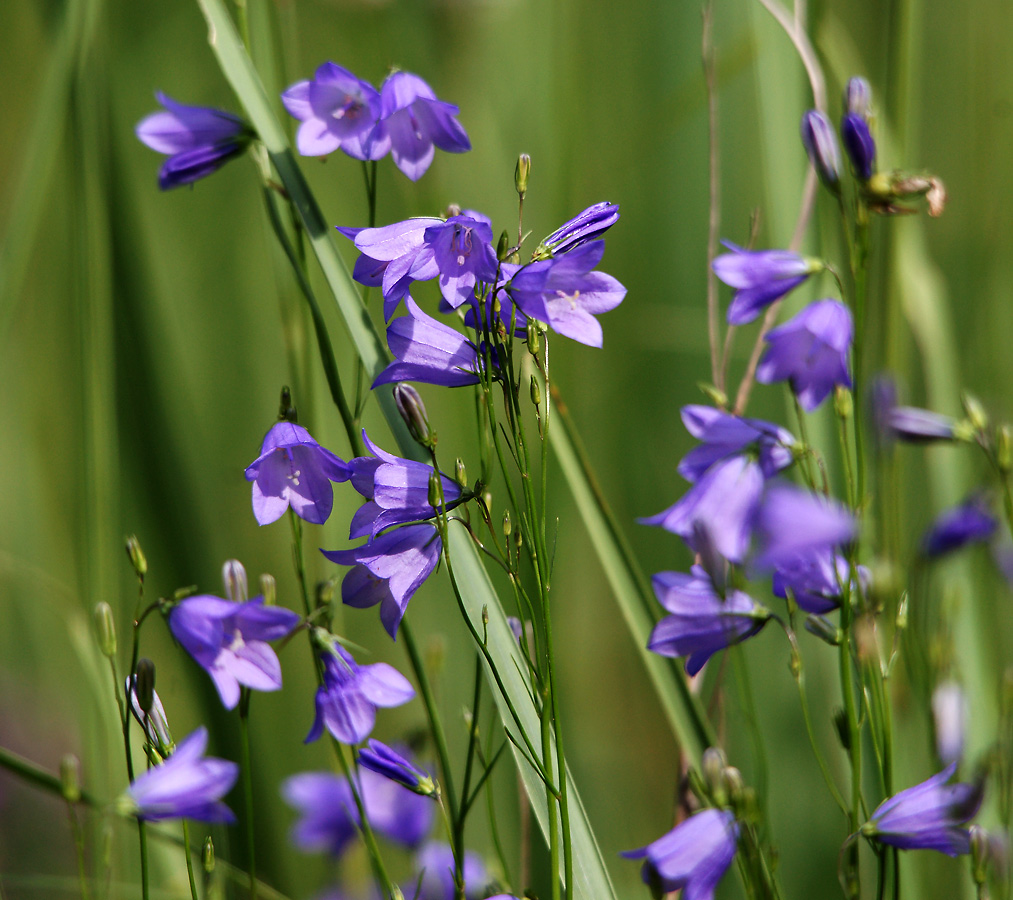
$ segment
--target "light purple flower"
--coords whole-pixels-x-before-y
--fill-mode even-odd
[[[742,325],[754,320],[766,307],[804,282],[810,275],[823,269],[823,263],[819,260],[802,256],[789,250],[771,250],[749,251],[725,240],[724,245],[733,252],[718,256],[713,260],[712,269],[718,278],[736,291],[727,313],[727,321],[733,325]]]
[[[761,570],[793,565],[797,559],[849,543],[857,536],[858,525],[852,513],[833,500],[786,483],[778,483],[768,487],[755,517],[755,526],[759,541],[759,553],[753,564],[756,569]]]
[[[245,471],[246,480],[253,482],[252,501],[254,515],[260,525],[270,524],[280,518],[290,506],[295,513],[307,522],[321,525],[329,517],[333,503],[332,482],[348,481],[351,471],[346,463],[316,442],[305,428],[283,420],[271,427],[263,441],[260,455]]]
[[[660,884],[660,890],[665,893],[682,889],[681,900],[712,900],[716,886],[730,865],[736,853],[739,829],[732,812],[718,809],[705,809],[683,821],[667,834],[643,848],[621,854],[628,858],[644,858],[643,879],[647,885]]]
[[[772,590],[775,596],[786,598],[789,590],[798,606],[804,611],[816,615],[822,615],[840,606],[841,586],[850,583],[850,566],[848,560],[828,547],[822,546],[798,556],[782,560],[774,570]],[[866,567],[858,566],[859,580],[863,587],[868,583],[869,573]]]
[[[438,277],[442,297],[455,309],[474,298],[476,282],[491,283],[497,279],[497,256],[491,244],[492,234],[491,225],[485,217],[477,218],[462,214],[430,226],[423,234],[424,244],[411,267],[410,276],[416,280],[427,280]]]
[[[957,682],[951,680],[938,683],[932,694],[931,703],[937,754],[941,762],[947,765],[957,763],[962,758],[967,729],[969,709],[963,689]]]
[[[235,817],[221,799],[232,788],[238,777],[238,764],[221,759],[204,757],[208,740],[207,728],[200,727],[183,740],[174,751],[162,764],[150,769],[137,777],[126,791],[130,811],[140,819],[155,821],[173,818],[184,818],[214,823],[234,821]]]
[[[243,119],[221,110],[205,107],[184,105],[159,92],[155,96],[166,110],[149,115],[136,126],[136,136],[151,149],[169,156],[159,172],[159,187],[164,190],[192,183],[214,172],[228,161],[244,152],[252,138],[252,133]]]
[[[867,122],[863,116],[855,113],[846,113],[841,122],[841,138],[856,175],[862,181],[868,181],[874,172],[876,153],[876,146]]]
[[[211,677],[226,708],[233,709],[239,701],[241,684],[256,690],[273,691],[282,687],[281,667],[275,652],[266,642],[279,639],[289,634],[299,622],[299,616],[287,609],[263,605],[263,598],[257,597],[245,603],[236,603],[211,595],[200,595],[185,598],[169,612],[169,627],[174,637]]]
[[[296,138],[298,152],[304,156],[323,156],[340,149],[351,157],[362,160],[378,160],[389,151],[391,143],[384,126],[378,124],[380,113],[380,95],[372,85],[332,62],[324,62],[316,71],[314,78],[294,84],[281,94],[281,98],[286,110],[301,123]]]
[[[882,803],[861,830],[863,835],[874,838],[880,842],[903,849],[934,849],[952,857],[970,852],[970,838],[968,829],[963,827],[977,812],[981,803],[982,793],[979,785],[966,783],[946,784],[956,771],[956,764],[952,763],[944,769],[924,782],[900,792]]]
[[[396,638],[397,631],[411,597],[434,570],[440,558],[443,544],[434,525],[416,524],[393,529],[369,541],[363,546],[345,551],[320,551],[329,559],[339,564],[353,566],[342,581],[342,599],[345,604],[357,608],[366,608],[379,604],[381,622],[392,638]]]
[[[760,631],[770,616],[769,612],[742,591],[730,590],[723,599],[715,591],[711,580],[700,567],[694,567],[691,574],[675,572],[662,572],[652,576],[652,585],[659,602],[669,613],[654,626],[647,648],[660,655],[678,658],[687,656],[686,671],[691,676],[697,674],[713,653],[744,640]]]
[[[590,346],[601,347],[603,340],[602,329],[595,316],[616,308],[625,297],[626,289],[612,276],[591,270],[598,265],[604,252],[604,241],[597,239],[551,259],[537,261],[521,268],[509,282],[508,291],[516,306],[528,316],[545,323],[555,332]]]
[[[128,698],[131,713],[142,728],[149,743],[161,753],[167,752],[173,745],[163,705],[157,693],[152,691],[152,707],[146,714],[142,709],[136,693],[136,675],[129,675],[125,681],[125,692]]]
[[[540,244],[554,256],[568,252],[592,240],[600,238],[619,218],[618,205],[607,202],[599,202],[586,209],[544,239]]]
[[[811,163],[824,185],[836,194],[840,191],[840,153],[832,125],[823,113],[815,110],[810,110],[804,114],[801,124],[801,137]]]
[[[921,547],[924,554],[932,559],[962,548],[968,544],[986,542],[993,536],[998,525],[997,520],[990,510],[987,500],[979,495],[974,495],[959,505],[940,515],[923,537]]]
[[[416,75],[406,72],[393,72],[381,86],[381,118],[389,137],[392,156],[397,167],[413,181],[417,181],[428,169],[434,157],[434,145],[447,152],[465,152],[472,149],[467,134],[457,121],[458,107],[438,99],[428,84]]]
[[[868,117],[870,109],[872,93],[870,83],[862,76],[853,76],[846,84],[843,94],[843,102],[845,113],[856,114],[864,118]]]
[[[791,448],[795,442],[794,436],[784,428],[761,420],[738,417],[715,408],[702,405],[687,405],[681,409],[681,420],[691,435],[701,441],[701,445],[694,448],[680,461],[677,471],[689,482],[695,483],[715,462],[750,448],[755,448],[759,465],[765,478],[769,478],[791,465],[793,458]]]
[[[927,443],[937,441],[957,440],[957,421],[951,417],[927,410],[905,406],[895,406],[885,414],[885,425],[897,439],[911,443]]]
[[[368,748],[364,748],[359,751],[358,759],[361,766],[385,777],[421,795],[436,797],[438,793],[431,776],[416,766],[400,752],[377,740],[369,739]]]
[[[787,379],[801,406],[808,412],[815,410],[836,386],[852,387],[847,360],[853,332],[851,314],[845,305],[836,300],[824,299],[810,304],[788,322],[770,331],[765,338],[769,345],[756,370],[757,380],[767,384]]]
[[[356,744],[368,737],[374,727],[377,707],[392,707],[404,704],[415,696],[414,689],[405,677],[390,665],[383,663],[360,666],[348,652],[338,644],[323,656],[324,668],[323,684],[318,688],[315,700],[317,715],[305,742],[315,741],[321,736],[325,727],[338,741],[348,744]]]
[[[418,871],[422,873],[416,900],[454,900],[455,895],[453,855],[449,844],[438,842],[429,842],[422,847],[416,857],[415,864]],[[478,900],[481,896],[487,880],[486,870],[481,858],[471,852],[465,852],[463,864],[463,877],[465,884],[465,900]]]

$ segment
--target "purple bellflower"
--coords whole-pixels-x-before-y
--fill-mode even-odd
[[[323,156],[340,149],[348,155],[359,160],[378,160],[390,150],[390,140],[384,127],[378,124],[380,113],[380,95],[370,83],[359,79],[346,69],[331,62],[324,62],[316,71],[314,78],[294,84],[281,94],[282,102],[289,114],[301,122],[295,139],[299,153],[304,156]]]
[[[953,418],[927,410],[904,406],[895,406],[886,412],[884,419],[886,427],[893,436],[902,441],[912,443],[928,443],[936,441],[950,441],[958,439],[957,427],[958,423]]]
[[[802,256],[789,250],[771,250],[749,251],[725,240],[724,245],[733,252],[718,256],[713,260],[712,269],[718,278],[736,291],[727,313],[727,322],[732,325],[741,325],[752,321],[768,306],[800,285],[812,274],[823,270],[824,265],[820,260]]]
[[[428,169],[434,157],[434,145],[447,152],[466,152],[472,148],[467,134],[457,121],[458,107],[438,99],[428,84],[418,76],[407,72],[393,72],[381,86],[381,118],[389,137],[391,153],[397,167],[412,181],[417,181]]]
[[[757,381],[768,384],[787,379],[801,406],[808,412],[815,410],[836,386],[851,387],[853,383],[846,364],[853,333],[851,314],[845,305],[836,300],[824,299],[810,304],[788,322],[768,332],[765,339],[769,345],[756,370]]]
[[[169,627],[174,637],[211,677],[226,709],[233,709],[239,701],[241,685],[264,691],[280,690],[282,683],[281,667],[275,652],[266,642],[286,637],[299,623],[299,616],[288,609],[264,605],[262,596],[242,603],[234,602],[210,595],[199,595],[183,599],[169,614]]]
[[[683,457],[678,466],[678,473],[694,484],[714,463],[755,446],[759,464],[765,478],[769,478],[791,465],[793,458],[791,448],[795,441],[793,435],[784,428],[762,420],[742,418],[705,405],[687,405],[681,409],[682,421],[689,433],[702,442]]]
[[[370,739],[368,747],[360,750],[358,758],[361,766],[385,777],[401,785],[418,794],[436,797],[438,793],[435,783],[430,775],[416,766],[400,752],[377,740]]]
[[[800,557],[805,557],[834,548],[852,541],[857,534],[858,526],[852,514],[837,502],[786,483],[774,483],[768,487],[755,517],[755,527],[759,540],[759,553],[753,564],[757,570],[774,569],[794,566]]]
[[[861,181],[868,181],[875,172],[876,145],[865,117],[856,113],[846,113],[841,122],[841,138],[856,175]]]
[[[840,153],[833,127],[825,115],[817,110],[810,110],[803,115],[801,126],[802,141],[811,163],[817,174],[826,187],[836,194],[840,189]]]
[[[602,329],[595,316],[616,308],[625,297],[626,289],[612,276],[591,270],[598,265],[604,252],[604,240],[594,240],[552,259],[536,261],[520,269],[511,279],[508,290],[515,305],[528,316],[545,323],[555,332],[589,346],[600,347],[603,341]]]
[[[939,557],[962,548],[972,543],[987,542],[995,533],[998,523],[995,517],[990,510],[986,499],[979,495],[974,495],[963,503],[945,512],[939,516],[923,537],[921,545],[922,552],[928,557],[933,558]]]
[[[321,524],[329,517],[333,503],[332,482],[343,482],[349,479],[351,470],[345,462],[316,442],[305,428],[287,421],[282,421],[273,425],[263,440],[260,456],[245,469],[246,480],[253,482],[252,503],[255,517],[260,525],[270,524],[280,518],[289,507],[301,518],[310,523]]]
[[[853,76],[846,84],[843,94],[843,103],[845,113],[858,115],[864,118],[869,117],[872,94],[871,86],[867,80],[860,76]]]
[[[455,865],[452,850],[448,844],[439,842],[428,842],[418,852],[415,862],[416,867],[422,874],[415,900],[453,900],[456,895],[453,877]],[[470,851],[465,853],[463,864],[463,874],[466,900],[479,900],[487,880],[486,869],[480,858]]]
[[[141,819],[152,821],[174,818],[184,818],[213,823],[234,821],[235,817],[221,799],[232,787],[238,778],[239,770],[238,764],[221,759],[204,757],[208,740],[207,728],[200,727],[183,740],[162,764],[150,769],[137,777],[128,788],[123,802],[124,808]]]
[[[481,381],[478,374],[481,365],[475,344],[452,328],[426,315],[408,295],[406,299],[408,315],[395,318],[387,327],[388,346],[395,358],[376,378],[371,387],[394,382],[409,381],[453,387],[475,384]]]
[[[870,819],[861,829],[861,833],[882,843],[903,849],[934,849],[952,857],[970,852],[970,834],[965,825],[977,812],[982,800],[980,785],[964,783],[946,784],[956,771],[956,764],[952,763],[942,771],[924,782],[900,792],[882,803],[873,813]]]
[[[146,713],[141,707],[136,690],[137,675],[129,675],[125,681],[125,692],[129,702],[130,710],[135,719],[140,725],[149,743],[164,757],[173,746],[172,740],[164,708],[157,692],[152,691],[152,700],[151,709]]]
[[[318,688],[315,699],[316,718],[305,742],[315,741],[321,736],[325,727],[339,741],[346,744],[356,744],[368,737],[374,727],[377,708],[399,706],[411,700],[415,694],[414,689],[405,677],[390,665],[383,663],[360,666],[348,652],[339,645],[335,645],[332,652],[326,652],[323,657],[324,669],[323,684]]]
[[[962,758],[967,730],[969,709],[963,689],[956,681],[948,680],[937,685],[932,695],[931,704],[937,755],[945,765],[956,764]]]
[[[541,247],[554,257],[570,251],[588,242],[601,237],[619,218],[618,205],[606,202],[600,202],[586,209],[541,241]],[[536,250],[535,257],[543,255]]]
[[[325,557],[341,565],[353,566],[342,581],[342,599],[344,604],[356,608],[366,608],[379,604],[381,622],[392,638],[396,639],[397,631],[410,600],[416,591],[435,569],[442,551],[442,542],[435,526],[428,524],[413,524],[396,528],[370,540],[364,546],[344,551],[322,551]]]
[[[249,144],[253,135],[247,124],[238,116],[213,108],[184,105],[159,92],[156,97],[165,109],[147,116],[136,127],[136,136],[151,149],[169,156],[159,172],[159,188],[165,190],[192,183],[211,174],[231,159],[243,153]]]
[[[702,568],[694,566],[691,574],[664,571],[653,576],[652,585],[659,601],[669,613],[654,626],[647,648],[660,655],[678,658],[687,656],[686,671],[691,676],[697,674],[713,653],[744,640],[760,631],[771,614],[744,592],[732,590],[723,598],[716,593],[711,581]]]
[[[438,277],[442,296],[452,308],[457,308],[474,297],[474,289],[477,282],[491,283],[497,279],[497,257],[492,245],[492,230],[488,218],[462,214],[430,226],[423,233],[424,244],[413,264],[409,275],[415,280],[427,280]]]
[[[683,821],[667,834],[645,847],[621,854],[628,859],[645,858],[642,874],[644,882],[649,885],[658,884],[664,893],[682,889],[681,900],[712,900],[716,887],[735,856],[739,829],[732,811],[706,808]]]
[[[818,547],[809,552],[790,559],[785,559],[778,564],[773,575],[773,594],[786,599],[789,590],[800,609],[808,613],[822,615],[840,606],[841,586],[848,584],[850,577],[850,566],[846,558],[827,547]],[[870,576],[867,567],[858,566],[859,583],[863,589],[867,586]]]

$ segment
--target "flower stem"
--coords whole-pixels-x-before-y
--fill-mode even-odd
[[[250,900],[256,900],[257,888],[255,857],[255,836],[252,775],[249,730],[249,714],[251,693],[249,688],[242,687],[239,707],[241,738],[241,762],[246,818],[246,828],[248,863],[249,889]]]
[[[184,818],[182,821],[182,826],[184,849],[188,877],[192,900],[199,900],[194,875],[192,861],[192,855],[190,843],[188,821]]]

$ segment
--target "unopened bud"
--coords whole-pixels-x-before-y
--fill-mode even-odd
[[[515,550],[519,553],[524,543],[522,532],[519,530],[514,532],[514,538]]]
[[[981,825],[971,825],[969,829],[973,879],[978,886],[986,883],[989,859],[991,852],[991,843],[988,833]]]
[[[526,194],[531,165],[531,158],[527,153],[521,153],[516,164],[514,177],[516,190],[520,198],[523,200]]]
[[[702,382],[697,382],[697,388],[708,397],[715,406],[721,409],[727,408],[728,404],[728,398],[726,393],[710,383]]]
[[[870,109],[872,92],[868,81],[864,77],[856,76],[848,80],[844,90],[843,104],[845,112],[858,115],[864,118],[868,117]]]
[[[484,626],[487,626],[489,622],[489,613],[487,605],[483,605],[482,612],[482,622]]]
[[[730,766],[725,768],[723,775],[724,785],[730,800],[735,807],[741,807],[746,793],[746,788],[744,780],[739,769],[735,767]]]
[[[510,236],[506,230],[503,230],[500,235],[497,244],[497,258],[501,261],[505,261],[508,255],[512,245]]]
[[[461,458],[457,458],[455,465],[455,479],[461,487],[467,487],[467,473],[465,463]]]
[[[701,759],[701,769],[707,785],[713,790],[722,785],[722,774],[728,764],[726,755],[720,748],[710,747],[705,750]]]
[[[826,643],[832,646],[839,646],[842,639],[842,635],[841,631],[823,616],[811,615],[807,617],[804,623],[805,630]]]
[[[413,438],[422,446],[431,447],[436,443],[435,436],[431,432],[426,409],[418,392],[412,385],[405,383],[398,383],[394,389],[394,395],[395,403],[400,414]]]
[[[297,410],[292,400],[291,391],[288,386],[283,386],[280,394],[279,413],[278,415],[279,421],[287,421],[293,423],[297,423]]]
[[[961,400],[966,415],[973,428],[978,432],[983,432],[988,425],[988,417],[986,411],[978,399],[969,393],[966,392],[962,394]]]
[[[997,464],[1000,470],[1005,473],[1009,472],[1013,465],[1013,434],[1008,424],[1004,424],[998,428],[996,435],[996,454]]]
[[[276,603],[277,595],[276,580],[270,573],[263,573],[260,577],[260,588],[264,606],[274,606]]]
[[[940,760],[946,765],[959,761],[962,756],[967,725],[968,709],[963,690],[956,682],[948,681],[938,684],[932,695],[931,702],[937,754]]]
[[[504,512],[503,521],[503,533],[505,537],[509,537],[512,531],[512,519],[509,510]]]
[[[94,608],[94,618],[97,637],[100,650],[103,655],[110,659],[115,656],[117,649],[116,629],[112,610],[109,604],[101,600]]]
[[[153,706],[155,686],[155,665],[150,659],[142,658],[137,662],[135,689],[138,705],[141,711],[146,714],[150,714]]]
[[[899,630],[907,629],[908,621],[909,596],[906,591],[901,597],[898,606],[895,623],[895,627]]]
[[[446,218],[451,218],[462,215],[462,210],[459,204],[455,203],[449,203],[445,210]]]
[[[851,391],[846,388],[838,385],[835,389],[834,401],[835,411],[837,415],[843,419],[850,419],[853,414],[854,407],[853,402],[853,397]]]
[[[135,572],[138,578],[143,581],[147,571],[147,563],[146,558],[136,535],[130,535],[126,538],[125,547],[128,557]]]
[[[438,474],[435,471],[430,474],[428,488],[428,502],[431,507],[437,509],[442,506],[441,495],[441,486]]]
[[[214,870],[215,866],[215,852],[212,838],[209,834],[204,842],[202,856],[202,864],[205,873],[210,875]]]
[[[68,803],[76,803],[81,799],[80,780],[80,763],[77,757],[73,754],[68,753],[63,756],[60,763],[60,776],[62,795]]]
[[[834,130],[827,117],[815,109],[804,113],[801,126],[802,140],[811,163],[824,185],[836,195],[840,189],[840,154]]]
[[[541,393],[538,381],[536,377],[532,374],[530,382],[530,398],[533,405],[537,408],[540,406],[541,398]]]
[[[231,559],[224,562],[222,573],[226,597],[231,601],[244,604],[248,599],[248,587],[246,570],[242,563],[235,559]]]
[[[486,509],[492,509],[493,498],[491,492],[487,490],[482,495],[482,501]]]
[[[528,323],[527,345],[529,353],[534,357],[538,357],[541,350],[541,333],[539,329],[532,321]]]

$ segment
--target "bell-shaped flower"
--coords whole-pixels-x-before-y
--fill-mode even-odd
[[[380,114],[380,95],[372,85],[332,62],[324,62],[316,71],[314,78],[296,83],[281,94],[282,103],[290,114],[301,123],[296,136],[296,143],[299,153],[304,156],[323,156],[340,149],[351,157],[362,160],[378,160],[390,150],[390,141],[385,128],[377,125]]]
[[[851,314],[845,305],[836,300],[824,299],[810,304],[788,322],[770,331],[765,337],[768,347],[756,370],[756,380],[768,384],[787,379],[802,408],[809,412],[817,408],[836,386],[852,387],[847,360],[853,333]]]
[[[735,289],[735,294],[727,312],[727,322],[732,325],[741,325],[752,321],[769,305],[803,283],[812,274],[823,270],[824,265],[821,261],[786,250],[746,250],[725,240],[724,245],[733,252],[717,256],[712,263],[713,272],[722,282]]]
[[[940,557],[970,544],[986,542],[993,536],[998,526],[998,522],[989,507],[987,499],[980,495],[974,495],[959,505],[941,514],[925,534],[921,543],[922,552],[928,557],[933,558]]]
[[[431,775],[420,769],[400,752],[377,740],[370,739],[368,747],[360,750],[358,759],[361,766],[385,777],[396,783],[401,785],[416,793],[434,797],[439,795]]]
[[[801,124],[801,133],[802,141],[810,161],[817,174],[826,187],[836,194],[840,189],[840,153],[833,127],[825,115],[817,110],[810,110],[804,114]]]
[[[952,857],[970,852],[970,831],[964,826],[978,811],[982,798],[981,785],[964,783],[947,784],[956,769],[956,763],[952,763],[944,769],[924,782],[900,792],[882,803],[873,813],[869,820],[861,829],[861,833],[882,843],[903,849],[934,849]]]
[[[281,421],[272,426],[263,441],[260,455],[245,471],[246,479],[253,482],[252,501],[254,515],[260,525],[270,524],[280,518],[289,507],[306,522],[321,524],[329,517],[333,503],[332,482],[344,482],[350,478],[350,469],[346,463],[316,442],[305,428],[287,421]]]
[[[755,516],[755,529],[759,539],[758,554],[752,565],[758,570],[774,569],[793,566],[800,557],[805,557],[849,543],[858,533],[858,524],[851,512],[833,500],[786,483],[769,485]]]
[[[424,845],[416,855],[415,866],[421,876],[418,880],[418,890],[414,900],[453,900],[457,895],[454,882],[455,867],[453,853],[448,843],[431,841]],[[465,888],[465,900],[478,900],[483,896],[488,876],[484,865],[480,857],[469,851],[465,851],[462,872]]]
[[[661,655],[678,658],[686,657],[686,671],[691,676],[697,674],[713,653],[744,640],[760,631],[771,615],[767,610],[742,591],[729,590],[723,598],[717,594],[710,579],[701,567],[694,567],[692,575],[676,572],[662,572],[653,576],[652,585],[659,602],[670,613],[654,625],[647,648]]]
[[[553,257],[570,251],[590,241],[600,238],[619,218],[618,205],[607,202],[600,202],[584,210],[541,241],[540,248],[545,248]],[[542,255],[536,250],[536,258]]]
[[[204,757],[208,740],[207,728],[200,727],[181,742],[162,764],[154,767],[140,775],[131,783],[122,802],[123,809],[142,819],[152,821],[174,818],[192,819],[212,823],[234,821],[235,817],[221,799],[233,787],[238,777],[239,769],[238,764],[221,759]]]
[[[840,606],[842,585],[848,585],[851,575],[848,560],[828,546],[819,546],[793,558],[784,558],[778,564],[773,575],[773,594],[786,599],[789,591],[797,604],[803,611],[816,615],[822,615]],[[858,566],[859,581],[863,588],[869,582],[869,571],[864,567]]]
[[[156,97],[165,109],[146,117],[136,127],[136,136],[151,149],[169,156],[159,172],[159,187],[164,190],[192,183],[211,174],[231,159],[243,153],[252,139],[253,133],[243,119],[221,110],[205,107],[184,105],[161,93],[157,93]]]
[[[683,900],[712,900],[717,885],[730,865],[736,853],[739,829],[732,812],[718,809],[705,809],[689,817],[664,836],[643,848],[623,853],[624,857],[634,859],[645,858],[642,874],[645,883],[665,893],[681,890]]]
[[[280,663],[274,651],[267,642],[285,637],[299,624],[299,616],[285,608],[264,605],[260,596],[243,603],[232,602],[212,595],[199,595],[186,598],[177,604],[169,614],[169,627],[174,637],[211,677],[226,709],[233,709],[239,701],[241,684],[261,692],[279,690],[283,684]]]
[[[390,665],[383,663],[359,666],[348,651],[336,644],[332,651],[325,652],[323,659],[324,668],[323,683],[318,689],[315,700],[317,715],[305,742],[315,741],[321,736],[325,727],[339,742],[355,745],[368,737],[374,727],[377,708],[399,706],[411,700],[415,694],[414,689],[405,677]]]
[[[754,448],[764,478],[769,478],[793,463],[792,447],[795,443],[795,437],[784,428],[762,420],[742,418],[705,405],[687,405],[681,409],[681,420],[691,435],[702,442],[682,458],[677,470],[688,482],[695,483],[715,463],[729,456]]]
[[[967,730],[969,709],[964,691],[956,681],[948,680],[937,685],[932,694],[931,705],[937,754],[941,762],[947,765],[958,763],[962,757]]]
[[[902,441],[910,443],[928,443],[938,441],[951,441],[959,439],[958,424],[954,418],[927,410],[906,406],[894,406],[886,412],[884,419],[886,427],[891,435]]]
[[[497,257],[492,245],[492,231],[488,218],[462,214],[432,225],[423,233],[424,243],[413,264],[409,274],[415,280],[438,278],[442,296],[452,308],[457,308],[474,297],[476,283],[493,283],[497,278]]]
[[[418,76],[407,72],[393,72],[381,86],[381,118],[390,141],[391,154],[397,167],[413,181],[417,181],[428,169],[434,157],[434,145],[447,152],[465,152],[472,149],[467,134],[457,121],[458,107],[438,99],[429,85]]]

